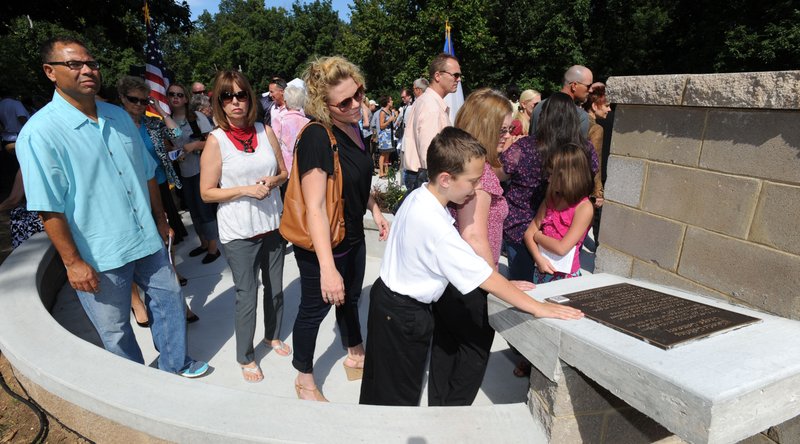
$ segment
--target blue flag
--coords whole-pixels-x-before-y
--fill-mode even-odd
[[[458,111],[464,102],[464,96],[461,82],[459,82],[456,91],[445,96],[444,99],[449,108],[450,123],[453,124],[455,120]],[[451,27],[448,20],[445,26],[445,39],[443,52],[454,57],[456,56],[453,46],[453,41],[451,35]],[[462,73],[463,71],[463,65],[462,67]]]

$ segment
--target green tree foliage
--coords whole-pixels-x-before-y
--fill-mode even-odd
[[[4,2],[0,10],[0,60],[7,61],[0,75],[0,82],[12,95],[41,96],[49,98],[54,89],[42,72],[39,48],[45,41],[56,35],[69,35],[84,41],[89,49],[102,64],[102,74],[106,88],[113,86],[116,79],[130,71],[131,67],[144,64],[143,52],[145,37],[145,29],[143,19],[143,0],[117,0],[112,2],[99,0],[77,0],[56,3],[42,0],[35,0],[30,2]],[[178,4],[171,0],[150,0],[150,12],[153,20],[166,33],[189,33],[192,29],[188,5],[184,2]]]
[[[283,8],[266,8],[261,0],[222,0],[217,15],[204,14],[199,17],[193,33],[189,35],[167,35],[160,37],[167,65],[175,72],[178,80],[187,83],[193,81],[211,82],[218,69],[241,69],[252,82],[255,90],[266,91],[269,79],[275,75],[290,79],[300,75],[304,65],[311,56],[333,54],[343,26],[329,0],[303,4],[295,3],[289,11]]]
[[[397,93],[427,71],[429,60],[443,49],[445,20],[451,22],[455,51],[461,61],[465,91],[481,87],[557,90],[564,70],[576,62],[590,67],[599,81],[613,75],[755,71],[796,69],[800,54],[800,6],[793,0],[352,0],[349,24],[340,21],[329,0],[296,0],[290,9],[266,6],[264,0],[221,0],[218,14],[204,13],[192,24],[186,1],[150,0],[151,14],[167,65],[180,83],[199,81],[209,84],[219,68],[241,69],[251,80],[258,91],[265,91],[269,80],[274,74],[289,79],[300,75],[310,59],[316,56],[342,54],[359,65],[365,74],[370,97]],[[15,94],[52,94],[52,88],[42,74],[36,47],[55,33],[71,32],[84,40],[103,65],[103,75],[109,85],[135,66],[143,66],[145,35],[141,0],[72,0],[67,3],[36,0],[29,2],[4,2],[0,7],[0,58],[9,62],[0,74],[0,84]]]

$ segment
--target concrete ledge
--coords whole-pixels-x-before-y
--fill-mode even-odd
[[[52,278],[45,271],[52,268],[54,256],[45,234],[33,236],[0,265],[0,347],[16,370],[30,381],[33,395],[39,397],[44,405],[69,403],[122,426],[117,431],[134,430],[129,436],[116,436],[113,440],[132,442],[143,439],[142,434],[162,440],[177,442],[425,442],[432,443],[501,441],[527,443],[537,428],[527,408],[523,403],[481,407],[405,408],[313,403],[216,386],[200,380],[188,380],[119,358],[69,333],[54,320],[38,296],[37,286]],[[90,430],[78,429],[90,438],[107,443],[108,436]]]
[[[610,77],[607,82],[610,101],[614,103],[706,107],[786,109],[800,109],[800,71],[779,71],[773,72],[730,73],[716,74],[695,74]]]
[[[541,361],[548,365],[539,369],[551,381],[557,382],[560,377],[552,363],[560,360],[575,368],[609,391],[685,440],[695,443],[734,443],[788,420],[800,414],[800,328],[800,322],[789,320],[661,286],[602,274],[597,274],[540,285],[531,294],[537,299],[623,282],[629,282],[707,304],[758,317],[763,322],[665,351],[587,319],[578,321],[538,320],[511,308],[499,299],[489,297],[489,322],[506,340],[526,354],[523,344],[535,349],[531,362],[538,367]],[[529,340],[540,331],[548,331],[547,341]]]

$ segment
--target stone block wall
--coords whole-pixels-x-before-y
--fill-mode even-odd
[[[741,304],[800,321],[800,119],[800,71],[754,73],[612,77],[607,84],[610,101],[617,104],[608,169],[596,271],[645,280]],[[782,431],[800,427],[797,419],[771,430],[770,439],[780,436]]]
[[[543,425],[546,435],[551,443],[614,444],[620,443],[631,444],[686,444],[686,442],[671,433],[656,422],[627,404],[574,368],[559,361],[554,382],[534,368],[531,373],[528,405],[533,416]]]

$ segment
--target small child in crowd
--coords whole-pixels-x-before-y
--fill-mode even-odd
[[[390,233],[379,277],[371,288],[365,363],[360,399],[361,404],[417,406],[420,401],[427,357],[433,328],[432,303],[438,300],[449,282],[462,293],[468,293],[479,287],[520,309],[539,317],[566,319],[579,319],[584,315],[574,308],[536,301],[499,274],[463,240],[454,226],[454,220],[445,207],[450,202],[462,204],[472,197],[483,173],[486,151],[477,140],[461,129],[448,127],[433,139],[427,153],[429,182],[411,193],[400,208]]]
[[[548,163],[549,183],[544,201],[540,206],[536,215],[524,235],[524,241],[536,264],[534,272],[534,283],[538,284],[567,278],[580,276],[580,249],[591,225],[593,216],[593,206],[588,196],[593,192],[593,178],[585,150],[578,145],[568,144],[552,153]],[[547,250],[544,254],[541,249]]]

